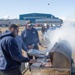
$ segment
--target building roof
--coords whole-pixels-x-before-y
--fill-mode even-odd
[[[38,16],[36,15],[41,16],[46,16],[54,18],[58,18],[56,17],[55,16],[51,14],[41,13],[29,13],[27,14],[22,14],[19,16]]]

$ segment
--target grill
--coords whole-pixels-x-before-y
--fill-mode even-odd
[[[56,43],[55,43],[54,47],[50,50],[49,50],[48,54],[46,53],[42,53],[45,55],[42,57],[38,57],[37,62],[32,64],[31,69],[31,74],[34,75],[71,75],[71,65],[72,51],[70,45],[67,41],[63,40],[60,41]]]

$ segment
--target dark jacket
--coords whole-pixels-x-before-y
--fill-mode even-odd
[[[22,37],[22,39],[24,43],[26,46],[30,45],[34,45],[34,48],[37,49],[38,47],[38,45],[37,45],[39,42],[39,38],[37,30],[34,28],[30,29],[32,30],[27,29],[23,31],[21,35]]]
[[[17,68],[21,66],[21,62],[27,62],[31,61],[27,58],[23,57],[19,51],[19,49],[14,37],[12,33],[10,32],[5,32],[5,34],[4,32],[0,38],[0,70],[9,70],[15,68]]]
[[[22,54],[22,49],[27,52],[28,49],[27,48],[24,44],[24,43],[21,36],[19,35],[14,38],[16,39],[19,49],[19,50]]]

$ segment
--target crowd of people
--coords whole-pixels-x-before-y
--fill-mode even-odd
[[[22,31],[21,35],[18,35],[19,31],[19,27],[15,24],[11,24],[8,29],[7,31],[6,29],[6,31],[2,33],[1,28],[0,31],[0,63],[1,61],[0,66],[0,71],[5,75],[22,75],[20,68],[21,70],[21,63],[23,62],[27,63],[25,62],[29,62],[29,66],[31,66],[32,63],[36,62],[37,57],[36,56],[34,60],[32,55],[31,57],[27,52],[32,49],[40,50],[39,49],[38,45],[41,45],[43,47],[40,42],[38,33],[37,29],[34,28],[32,24],[33,23],[28,23],[25,25],[25,29]],[[51,26],[45,24],[43,25],[41,30],[43,35],[44,35],[45,31],[46,33],[47,31],[50,27]],[[22,54],[22,49],[26,52],[28,57],[24,57]]]
[[[35,56],[35,59],[33,59],[33,56],[31,56],[28,54],[27,53],[28,57],[24,57],[22,54],[22,49],[26,52],[30,50],[30,49],[34,49],[39,50],[38,44],[42,46],[39,40],[39,38],[38,31],[33,27],[32,23],[27,23],[29,24],[25,25],[25,30],[22,31],[21,35],[18,35],[19,31],[19,27],[15,24],[11,24],[8,29],[7,31],[6,29],[6,31],[2,33],[1,28],[0,31],[0,70],[3,74],[4,75],[22,75],[21,68],[21,63],[23,62],[27,63],[25,62],[29,62],[29,66],[31,66],[32,63],[35,63],[37,58]]]

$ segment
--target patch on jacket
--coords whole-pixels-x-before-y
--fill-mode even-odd
[[[34,31],[33,33],[35,33]]]

